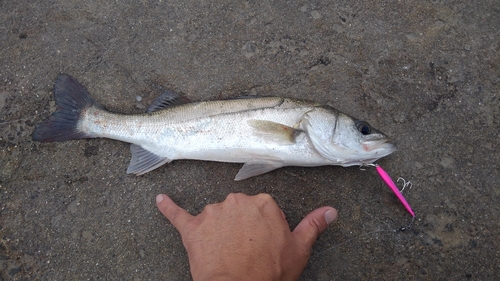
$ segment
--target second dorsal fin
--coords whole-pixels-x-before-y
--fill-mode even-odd
[[[166,108],[183,104],[191,102],[189,100],[189,99],[174,92],[169,90],[168,90],[156,98],[153,102],[148,108],[146,112],[149,113],[161,110]]]

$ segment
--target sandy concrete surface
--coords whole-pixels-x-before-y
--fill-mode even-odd
[[[186,254],[177,231],[158,212],[153,200],[158,192],[166,193],[193,214],[201,212],[206,204],[222,201],[230,192],[270,193],[285,213],[292,228],[310,211],[325,204],[339,209],[339,218],[319,239],[312,251],[312,257],[300,280],[492,280],[500,278],[500,186],[499,182],[500,40],[500,4],[497,0],[485,1],[323,1],[190,1],[183,0],[137,1],[0,1],[0,280],[190,280]],[[394,138],[400,150],[378,162],[395,178],[401,176],[413,183],[413,189],[403,192],[417,214],[412,230],[401,231],[411,218],[373,169],[362,171],[356,167],[285,168],[240,182],[232,181],[241,165],[198,161],[175,161],[141,177],[125,174],[130,157],[129,144],[106,139],[97,139],[50,143],[31,142],[32,129],[55,109],[52,87],[58,73],[68,73],[78,79],[101,104],[116,112],[141,113],[164,89],[172,89],[196,101],[260,94],[310,99],[325,103],[366,121]]]

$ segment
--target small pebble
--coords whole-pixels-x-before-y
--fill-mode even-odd
[[[311,11],[310,13],[314,20],[316,20],[322,18],[322,15],[317,11]]]

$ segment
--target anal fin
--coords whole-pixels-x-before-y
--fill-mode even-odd
[[[267,159],[269,160],[256,160],[245,163],[239,171],[234,180],[237,181],[243,180],[248,178],[269,172],[276,169],[284,166],[283,161],[279,160],[273,160]]]
[[[132,156],[130,164],[127,170],[127,173],[132,173],[136,175],[141,175],[148,172],[153,170],[167,163],[171,162],[171,159],[164,157],[159,156],[145,149],[140,146],[135,144],[131,144],[130,148],[131,150]]]

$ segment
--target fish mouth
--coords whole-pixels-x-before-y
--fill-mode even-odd
[[[367,152],[371,152],[377,150],[376,153],[378,153],[382,152],[382,154],[387,155],[388,155],[397,150],[397,146],[389,141],[391,140],[389,139],[379,139],[381,140],[371,141],[366,141],[362,143],[363,149]]]

